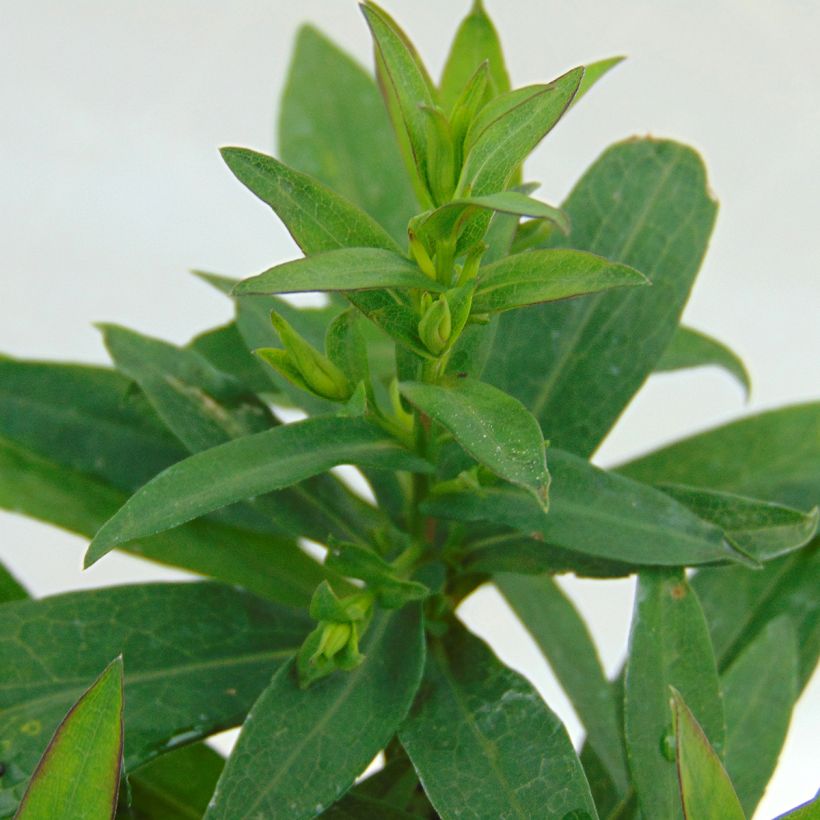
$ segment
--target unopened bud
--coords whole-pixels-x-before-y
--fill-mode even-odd
[[[332,659],[336,655],[344,648],[350,639],[352,632],[352,627],[350,623],[336,623],[332,622],[324,625],[323,631],[320,638],[318,647],[314,657],[322,656],[328,659]]]
[[[426,309],[418,325],[419,336],[429,351],[435,355],[441,354],[446,348],[452,332],[452,324],[450,308],[446,298],[442,296]]]

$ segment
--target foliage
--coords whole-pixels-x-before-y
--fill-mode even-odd
[[[210,580],[73,592],[35,601],[0,567],[0,817],[310,818],[724,818],[752,815],[775,765],[795,705],[820,653],[818,502],[820,495],[820,403],[772,410],[690,438],[607,472],[588,461],[632,397],[653,372],[716,364],[750,389],[745,365],[725,345],[679,323],[717,215],[702,162],[692,148],[667,140],[632,138],[606,149],[560,207],[534,199],[521,163],[619,57],[571,69],[551,82],[513,89],[495,28],[478,0],[456,34],[440,83],[435,85],[405,33],[371,1],[361,7],[375,46],[376,79],[310,26],[297,39],[279,123],[280,160],[240,147],[221,151],[232,173],[282,220],[305,255],[242,280],[199,274],[234,301],[235,319],[179,347],[111,324],[101,327],[114,369],[0,359],[0,505],[91,538],[87,566],[116,548],[200,574]],[[576,754],[560,721],[526,679],[506,667],[457,620],[458,604],[484,583],[495,583],[550,662],[588,733],[585,748]],[[553,578],[558,574],[638,580],[628,661],[620,678],[607,680],[586,625]],[[227,762],[199,742],[223,729],[243,726]],[[370,484],[376,502],[360,498],[332,470],[354,464]],[[325,308],[298,309],[280,295],[308,291],[328,293]],[[323,561],[301,549],[300,538],[325,547]],[[307,418],[283,424],[281,407],[298,408]],[[385,768],[356,783],[379,752]]]

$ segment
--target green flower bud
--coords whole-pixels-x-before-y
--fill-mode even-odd
[[[452,324],[450,308],[446,298],[441,297],[426,309],[418,325],[418,331],[421,339],[430,352],[436,355],[441,354],[446,348],[452,332]]]
[[[352,625],[349,623],[339,623],[331,622],[325,624],[319,640],[319,645],[313,657],[323,656],[328,659],[332,659],[336,655],[344,648],[350,639],[352,634]]]

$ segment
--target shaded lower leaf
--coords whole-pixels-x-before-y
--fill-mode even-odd
[[[684,817],[688,820],[745,820],[746,816],[721,761],[698,722],[677,690],[670,686],[672,694],[672,711],[675,730],[678,777]]]
[[[27,599],[29,596],[25,589],[9,571],[0,563],[0,604],[7,602]],[[2,507],[2,479],[0,479],[0,507]],[[2,469],[2,462],[0,459],[0,469]]]
[[[444,638],[430,642],[425,679],[411,713],[399,732],[401,740],[416,769],[432,804],[444,819],[489,817],[562,819],[567,817],[598,818],[583,771],[563,725],[528,681],[500,663],[487,646],[456,622],[452,622]]]
[[[210,820],[244,817],[267,817],[310,818],[320,813],[342,795],[390,739],[409,708],[420,681],[424,660],[424,637],[420,606],[412,605],[393,613],[378,612],[369,628],[362,648],[366,656],[364,662],[351,672],[338,672],[306,689],[300,689],[292,662],[282,667],[254,705],[221,778],[206,817]]]
[[[55,732],[32,776],[16,816],[20,820],[50,820],[61,817],[77,820],[100,820],[113,817],[116,808],[123,754],[123,660],[119,658],[108,666],[97,680],[72,707]]]

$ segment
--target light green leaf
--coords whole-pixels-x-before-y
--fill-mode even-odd
[[[751,379],[742,360],[729,348],[717,340],[699,331],[683,326],[679,326],[672,337],[668,346],[655,366],[655,372],[666,372],[705,366],[717,366],[722,368],[736,379],[743,388],[747,399],[751,390]]]
[[[451,111],[460,94],[481,64],[486,60],[488,64],[489,74],[494,95],[503,94],[510,90],[510,81],[497,31],[487,15],[482,0],[475,0],[470,11],[460,24],[455,36],[441,77],[440,88],[441,103],[445,111]]]
[[[313,255],[278,265],[258,275],[242,281],[234,289],[235,295],[290,293],[313,291],[342,291],[381,288],[416,288],[436,291],[442,290],[443,286],[426,276],[415,263],[393,252],[378,248],[345,248]]]
[[[554,301],[620,287],[627,287],[651,284],[640,272],[625,265],[616,264],[599,256],[581,251],[562,250],[536,250],[514,255],[481,269],[473,305],[474,313],[493,313],[543,302]]]
[[[539,532],[545,552],[554,545],[576,552],[637,566],[646,565],[686,566],[745,558],[726,542],[718,528],[700,519],[682,505],[655,489],[600,469],[573,455],[550,448],[550,466],[553,477],[550,510],[546,515],[528,494],[509,486],[502,485],[483,487],[478,491],[433,495],[422,507],[427,513],[457,520],[488,521],[515,529],[530,536]]]
[[[315,178],[357,205],[382,224],[392,236],[401,241],[405,240],[407,222],[417,210],[413,193],[382,99],[373,79],[360,65],[309,24],[299,29],[281,102],[278,131],[278,147],[283,161],[293,168]]]
[[[15,817],[19,820],[50,820],[61,817],[77,820],[101,820],[112,817],[116,809],[123,750],[123,661],[119,657],[109,665],[96,681],[71,708],[57,729],[37,766]]]
[[[586,730],[586,738],[620,791],[627,791],[628,775],[621,728],[612,688],[603,671],[597,650],[585,623],[571,602],[554,580],[547,576],[527,576],[501,573],[495,576],[493,581],[533,638],[558,679]]]
[[[471,379],[460,379],[446,387],[406,381],[399,386],[403,396],[431,418],[446,428],[464,449],[480,463],[504,479],[530,491],[542,508],[548,507],[549,474],[547,470],[543,437],[537,423],[518,401],[487,384]]]
[[[672,694],[672,708],[677,750],[677,764],[683,813],[687,820],[745,820],[746,816],[718,755],[698,722],[675,687],[670,687]]]
[[[781,505],[724,492],[711,491],[683,485],[661,483],[658,488],[692,510],[699,517],[720,527],[733,545],[758,561],[764,562],[801,548],[811,540],[817,531],[819,512],[817,507],[807,514]]]
[[[169,529],[232,503],[291,485],[341,464],[362,464],[366,466],[421,471],[429,469],[428,464],[405,449],[373,425],[361,419],[332,417],[317,417],[238,439],[196,454],[170,467],[139,490],[97,533],[86,554],[86,567],[91,565],[115,546]]]
[[[420,606],[412,605],[390,614],[378,612],[368,630],[363,645],[366,660],[353,671],[336,674],[306,690],[299,687],[292,662],[282,667],[254,705],[218,785],[206,819],[264,817],[313,818],[341,796],[389,740],[408,711],[419,684],[424,664],[424,635]]]
[[[799,806],[792,810],[776,818],[776,820],[816,820],[820,814],[820,794],[812,800]]]
[[[725,722],[716,666],[706,623],[696,596],[689,586],[683,572],[656,571],[640,574],[630,637],[630,652],[626,670],[624,713],[628,761],[642,816],[672,820],[682,817],[675,765],[674,736],[669,700],[669,687],[673,686],[682,692],[716,750],[722,754],[725,744]]]
[[[0,666],[5,672],[0,695],[0,736],[6,773],[0,781],[0,818],[12,812],[48,738],[102,665],[113,656],[123,654],[125,665],[125,769],[127,773],[163,752],[238,724],[279,664],[296,650],[313,624],[299,611],[271,604],[230,587],[214,584],[182,583],[114,587],[66,594],[50,598],[2,605],[3,632],[0,636]]]
[[[400,730],[400,740],[414,764],[432,804],[443,818],[472,817],[538,818],[597,817],[584,773],[563,725],[525,678],[501,664],[485,644],[454,622],[442,639],[430,642],[425,680],[410,715]]]
[[[570,301],[542,305],[502,316],[483,378],[523,401],[539,420],[546,437],[556,446],[587,456],[595,450],[641,384],[654,368],[673,334],[711,233],[717,207],[709,195],[703,165],[698,155],[689,148],[669,141],[635,139],[610,147],[586,173],[563,206],[573,225],[570,237],[551,236],[549,245],[588,251],[639,270],[652,281],[652,286],[592,295]]]
[[[615,56],[617,57],[607,58],[584,65],[584,75],[571,105],[576,105],[581,98],[606,74],[613,68],[622,62],[626,58],[623,56]]]
[[[788,618],[782,615],[766,626],[721,677],[727,725],[726,767],[746,815],[752,816],[774,770],[791,721],[792,709],[797,698],[797,649],[795,632]]]

